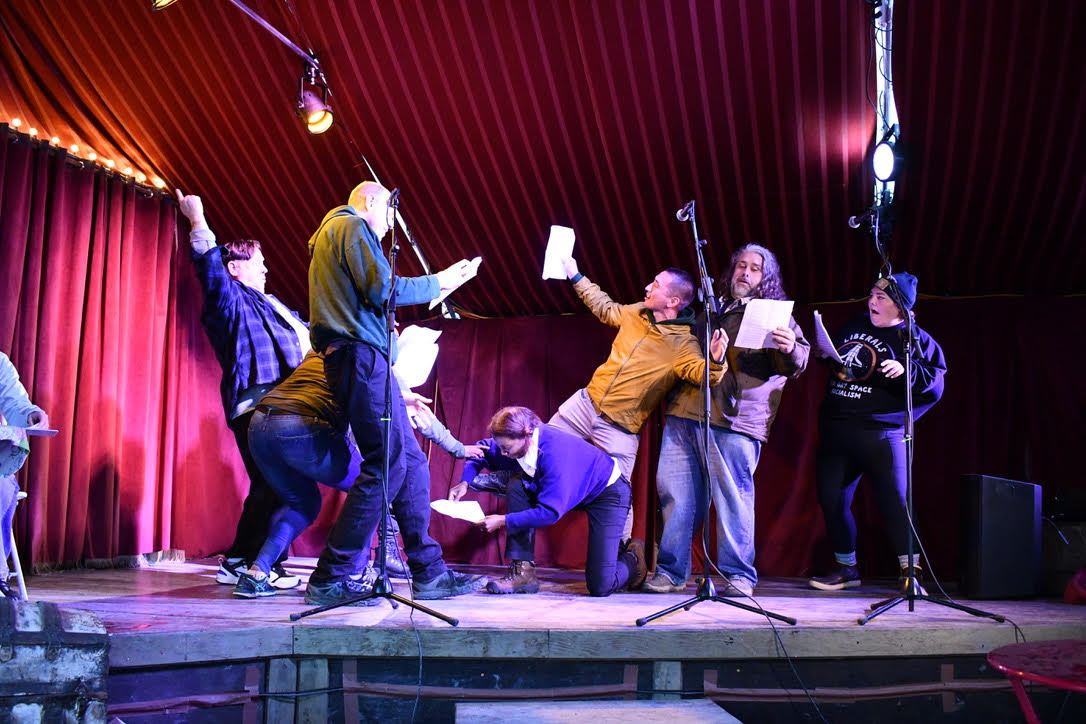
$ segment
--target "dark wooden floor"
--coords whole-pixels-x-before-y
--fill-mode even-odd
[[[782,643],[793,658],[813,658],[978,655],[1015,640],[1013,621],[1029,639],[1086,638],[1086,610],[1052,600],[973,602],[973,606],[1008,618],[1000,623],[920,600],[912,613],[904,603],[861,627],[856,624],[872,603],[894,594],[889,582],[835,593],[816,592],[799,580],[774,579],[761,582],[755,596],[763,608],[798,620],[795,626],[775,622],[776,631],[765,617],[717,602],[703,602],[638,628],[634,621],[694,595],[693,585],[687,594],[619,593],[606,598],[587,597],[580,572],[541,570],[542,590],[538,595],[497,596],[481,593],[425,603],[460,622],[457,628],[402,605],[394,611],[387,601],[369,608],[342,608],[291,622],[289,614],[304,610],[304,578],[312,571],[314,559],[290,559],[288,566],[303,576],[303,586],[268,599],[245,600],[232,597],[232,587],[215,583],[215,560],[160,564],[138,569],[80,570],[28,577],[31,598],[90,612],[102,620],[109,634],[111,669],[251,658],[257,649],[260,656],[352,656],[362,650],[389,657],[418,655],[420,646],[431,657],[635,660],[777,658]],[[395,581],[397,592],[407,596],[407,583]]]

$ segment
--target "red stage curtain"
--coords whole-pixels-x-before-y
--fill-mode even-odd
[[[36,438],[20,480],[30,496],[20,507],[15,530],[24,559],[41,564],[73,563],[178,548],[205,551],[219,545],[220,531],[232,530],[244,479],[233,443],[226,436],[217,388],[219,369],[198,322],[199,290],[187,258],[187,243],[177,239],[176,206],[137,190],[121,176],[75,165],[46,143],[7,139],[0,148],[0,267],[4,276],[0,315],[0,348],[9,352],[35,402],[44,408],[60,434],[52,439]]]

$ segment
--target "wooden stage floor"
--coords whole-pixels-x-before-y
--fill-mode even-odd
[[[293,558],[286,565],[303,576],[303,586],[268,599],[245,600],[232,597],[232,587],[215,583],[216,562],[212,559],[157,564],[139,569],[77,570],[28,577],[31,599],[91,612],[102,621],[109,635],[110,670],[271,657],[344,656],[418,657],[420,650],[428,658],[645,661],[678,660],[778,659],[782,656],[772,627],[765,617],[710,600],[639,627],[634,621],[694,595],[692,584],[687,594],[618,593],[606,598],[587,597],[580,572],[541,569],[542,591],[536,595],[495,596],[484,592],[423,603],[460,621],[456,627],[403,606],[394,611],[386,600],[374,607],[338,609],[291,622],[288,615],[304,610],[304,579],[313,569],[314,559]],[[772,579],[759,584],[755,597],[764,608],[799,620],[796,626],[774,623],[789,657],[822,659],[935,656],[976,656],[1015,640],[1014,622],[1029,640],[1086,638],[1086,609],[1049,600],[961,602],[1008,618],[1006,624],[919,600],[911,613],[906,602],[861,627],[856,623],[872,603],[894,594],[889,582],[833,593],[811,591],[802,580]],[[407,583],[394,580],[397,592],[407,596]],[[504,571],[473,569],[496,577]]]

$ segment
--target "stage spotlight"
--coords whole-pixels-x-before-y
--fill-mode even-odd
[[[333,112],[324,100],[311,90],[302,90],[299,102],[299,113],[306,122],[307,130],[312,134],[319,134],[328,130],[334,122]]]
[[[152,0],[152,10],[160,10],[165,8],[177,2],[177,0]]]
[[[299,86],[297,102],[297,111],[306,123],[308,131],[312,134],[319,134],[328,130],[334,122],[333,112],[328,103],[328,97],[329,93],[323,73],[315,56],[311,56],[303,67],[303,73],[299,81]]]
[[[888,182],[895,179],[901,168],[902,160],[895,129],[890,129],[875,147],[872,157],[872,167],[875,177],[882,182]]]

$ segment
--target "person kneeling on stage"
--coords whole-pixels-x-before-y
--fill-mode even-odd
[[[916,297],[917,278],[909,273],[901,273],[878,279],[870,292],[867,314],[852,319],[835,335],[843,365],[830,380],[819,413],[820,441],[815,465],[818,494],[838,569],[829,575],[808,580],[812,588],[833,591],[861,585],[856,558],[856,522],[850,509],[860,478],[866,474],[899,557],[903,583],[902,595],[907,595],[910,581],[916,582],[915,594],[923,595],[917,556],[908,557],[910,523],[906,506],[907,452],[904,435],[906,382],[912,385],[915,420],[941,399],[946,365],[942,349],[929,334],[915,326],[911,369],[906,377],[904,362],[905,315],[910,314]]]
[[[630,503],[631,488],[615,460],[584,440],[542,422],[532,410],[522,407],[504,407],[491,420],[490,431],[502,455],[517,461],[525,474],[521,485],[511,480],[507,493],[507,515],[488,515],[479,525],[490,533],[504,527],[508,528],[506,556],[512,561],[510,575],[486,585],[490,593],[533,593],[539,591],[534,569],[532,533],[535,529],[551,525],[573,508],[583,508],[588,515],[589,531],[585,575],[589,595],[606,596],[624,587],[635,588],[642,584],[647,574],[643,542],[632,538],[621,551],[620,540]]]

